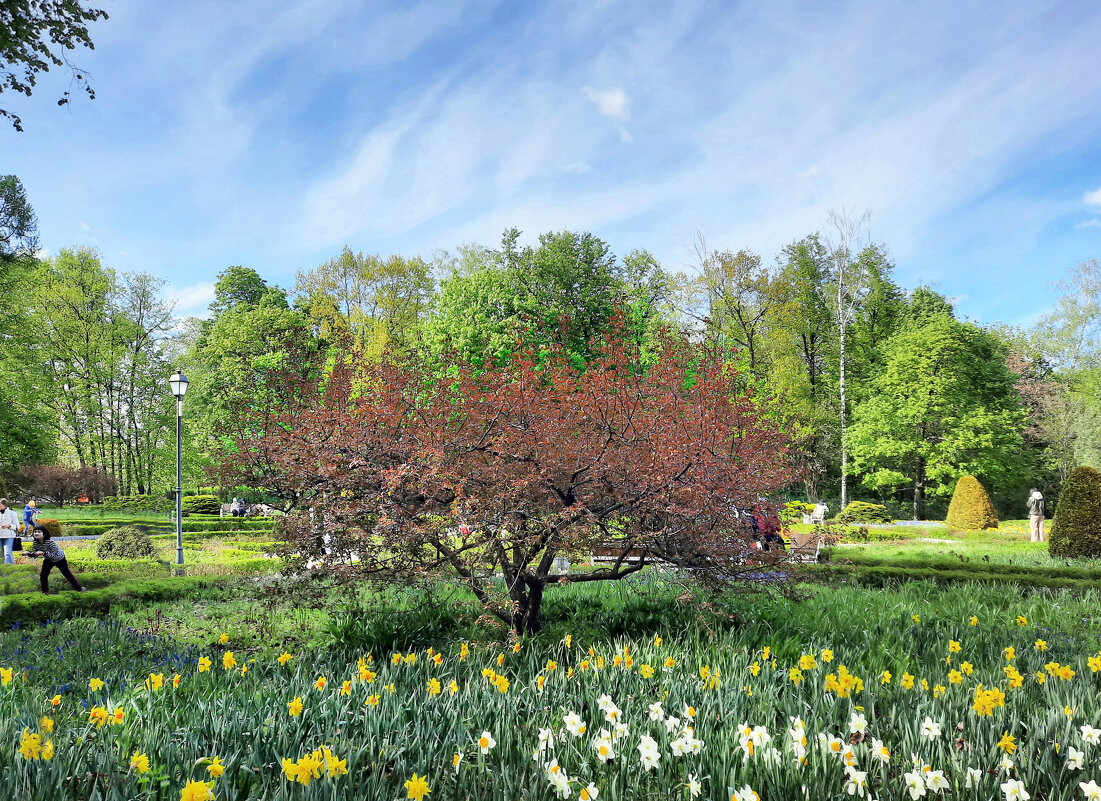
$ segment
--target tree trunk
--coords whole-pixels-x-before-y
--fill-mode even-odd
[[[839,380],[840,402],[841,439],[841,510],[845,509],[848,501],[847,484],[847,468],[848,458],[846,440],[847,422],[846,417],[846,352],[845,347],[846,325],[843,321],[840,326],[839,347]],[[839,290],[839,303],[841,298]]]
[[[525,578],[522,584],[518,583],[513,593],[513,599],[517,605],[516,610],[512,617],[512,625],[520,635],[538,633],[543,627],[540,615],[545,586],[544,582],[531,578]]]
[[[925,490],[925,468],[924,459],[919,458],[915,475],[914,491],[913,498],[913,519],[916,521],[920,520],[923,513]]]

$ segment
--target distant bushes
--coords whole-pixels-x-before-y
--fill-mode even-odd
[[[220,512],[221,504],[217,497],[213,495],[196,495],[194,496],[187,496],[182,499],[182,510],[184,514],[209,514],[218,515]]]
[[[137,512],[147,512],[162,513],[171,511],[174,507],[174,501],[162,495],[148,495],[118,496],[110,496],[103,499],[102,508],[103,512],[120,512],[124,511]]]
[[[845,508],[836,518],[836,522],[843,524],[863,524],[890,523],[894,520],[885,506],[868,502],[852,501]]]

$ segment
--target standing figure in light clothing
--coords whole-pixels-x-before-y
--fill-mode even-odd
[[[9,508],[7,498],[0,498],[0,543],[3,549],[3,563],[8,564],[14,564],[13,545],[14,537],[18,536],[19,520],[16,512]]]
[[[1044,533],[1045,509],[1045,502],[1043,497],[1037,488],[1032,488],[1027,502],[1029,514],[1030,541],[1035,542],[1043,542],[1045,538]]]

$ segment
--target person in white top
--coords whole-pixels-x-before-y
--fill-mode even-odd
[[[19,520],[15,511],[10,508],[6,498],[0,498],[0,542],[3,548],[3,563],[8,564],[13,564],[13,538],[18,535]]]

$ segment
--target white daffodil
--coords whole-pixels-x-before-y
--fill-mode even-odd
[[[950,788],[950,783],[946,778],[942,770],[934,770],[925,773],[925,780],[927,788],[936,793],[942,792]]]
[[[748,784],[742,788],[733,792],[732,801],[759,801],[759,796]]]
[[[681,723],[680,719],[670,715],[665,721],[665,726],[668,732],[672,733],[681,730]]]
[[[1010,772],[1015,769],[1014,763],[1009,759],[1008,755],[1003,755],[998,764],[998,769],[1003,772],[1008,776]]]
[[[560,798],[565,799],[569,798],[571,794],[570,781],[568,777],[564,771],[560,770],[550,777],[550,782],[555,791]]]
[[[602,762],[607,763],[611,761],[615,758],[614,743],[610,736],[600,738],[594,742],[593,747],[598,759]],[[607,734],[607,732],[602,732],[602,734]]]
[[[850,733],[865,733],[867,729],[867,722],[865,714],[853,712],[849,723]]]
[[[927,715],[921,725],[920,735],[932,740],[941,735],[941,728],[939,724],[935,722]]]
[[[608,694],[602,694],[597,700],[597,706],[602,712],[606,712],[610,709],[616,708],[616,706]]]
[[[690,774],[688,777],[688,789],[690,798],[695,798],[699,796],[702,789],[702,784],[699,782],[696,774]]]
[[[554,742],[554,736],[553,731],[549,728],[541,728],[538,735],[539,739],[538,751],[541,752],[546,750],[553,746]]]
[[[591,781],[590,784],[580,790],[579,795],[580,801],[596,801],[599,794],[598,788]]]
[[[1067,752],[1067,760],[1066,765],[1068,770],[1082,770],[1084,763],[1084,752],[1070,745]]]
[[[981,771],[971,767],[966,768],[965,781],[965,789],[971,789],[977,786],[983,775]]]
[[[1087,783],[1083,782],[1079,784],[1084,796],[1087,801],[1101,801],[1101,787],[1093,780]]]
[[[854,795],[861,798],[865,796],[867,773],[846,767],[846,779],[844,789],[848,795]]]
[[[649,719],[652,721],[660,721],[664,719],[665,714],[661,702],[656,702],[649,704]]]
[[[563,721],[568,732],[575,737],[580,737],[586,732],[586,725],[578,714],[571,712],[564,717]]]
[[[878,739],[873,737],[871,746],[870,755],[874,759],[887,765],[890,762],[891,756],[889,749],[885,746],[883,742]]]
[[[926,795],[926,787],[922,773],[916,771],[903,774],[907,791],[909,792],[911,799],[917,799]]]
[[[492,736],[488,731],[484,731],[478,741],[478,746],[483,755],[488,754],[496,744],[496,742]]]
[[[1019,780],[1010,779],[1003,783],[1000,787],[1004,795],[1005,801],[1027,801],[1032,797],[1026,790],[1023,782]]]
[[[1081,727],[1081,732],[1084,743],[1091,745],[1096,745],[1101,743],[1101,729],[1094,728],[1088,724],[1083,724]]]

